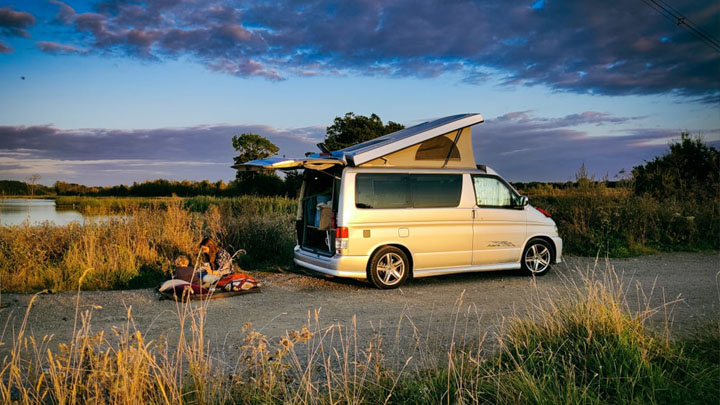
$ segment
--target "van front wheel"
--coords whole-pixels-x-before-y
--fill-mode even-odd
[[[523,252],[521,268],[524,274],[535,276],[541,276],[546,274],[551,269],[552,261],[552,251],[550,245],[545,240],[539,239],[532,239],[527,245]]]
[[[381,289],[389,289],[396,288],[402,284],[407,278],[409,274],[409,262],[405,253],[400,249],[391,246],[387,246],[380,249],[372,256],[368,270],[368,277],[374,286]]]

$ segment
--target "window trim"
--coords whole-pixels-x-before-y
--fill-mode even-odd
[[[521,198],[521,195],[506,181],[501,177],[497,175],[489,174],[476,174],[474,173],[470,175],[473,188],[473,197],[474,203],[476,208],[505,209],[520,210],[525,208],[521,205],[515,205],[515,202]],[[492,178],[497,180],[507,187],[510,192],[511,196],[511,203],[514,205],[507,206],[485,205],[477,205],[477,197],[476,188],[474,180],[477,177],[488,178]]]

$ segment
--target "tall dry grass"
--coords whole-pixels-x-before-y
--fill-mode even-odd
[[[169,274],[173,257],[179,254],[187,254],[193,251],[205,228],[206,222],[203,218],[182,209],[179,203],[170,203],[164,211],[145,209],[129,209],[120,216],[97,222],[84,224],[73,223],[67,226],[57,226],[47,223],[41,226],[24,225],[0,227],[0,272],[2,291],[35,291],[46,288],[62,290],[74,289],[84,269],[90,269],[84,287],[90,289],[107,289],[129,287],[142,283],[143,279],[150,279]]]
[[[232,253],[244,248],[249,255],[240,258],[240,265],[252,268],[274,265],[287,265],[290,261],[294,244],[293,217],[288,215],[285,200],[272,204],[260,197],[254,204],[232,201],[206,206],[203,212],[195,212],[187,208],[187,199],[165,199],[160,206],[148,208],[137,206],[118,211],[96,208],[95,213],[114,214],[106,219],[84,224],[75,223],[65,226],[55,226],[49,223],[39,226],[22,225],[16,226],[0,226],[0,291],[29,292],[45,289],[72,290],[85,269],[91,269],[83,285],[85,289],[113,289],[149,286],[156,284],[171,275],[173,259],[180,254],[195,257],[198,245],[205,236],[215,238]],[[237,204],[244,206],[243,211],[236,208]]]
[[[274,215],[295,214],[296,206],[296,200],[285,197],[268,197],[247,195],[236,197],[222,197],[200,196],[183,198],[179,197],[95,197],[73,196],[60,196],[55,198],[56,207],[74,209],[86,215],[103,215],[123,213],[131,209],[145,208],[150,209],[166,209],[169,204],[176,204],[180,201],[182,207],[192,212],[206,212],[212,207],[217,207],[222,210],[238,215]]]
[[[662,319],[672,302],[653,307],[648,299],[640,308],[631,308],[626,297],[628,289],[611,268],[582,272],[562,289],[547,294],[538,285],[531,310],[508,321],[508,326],[496,337],[496,349],[486,351],[482,332],[476,336],[477,309],[458,299],[454,318],[450,320],[450,330],[432,338],[432,331],[422,331],[404,312],[400,318],[411,325],[411,333],[386,343],[379,332],[364,340],[358,337],[356,323],[322,326],[317,310],[301,328],[270,338],[246,324],[245,335],[228,347],[220,347],[205,338],[207,303],[177,303],[177,338],[145,339],[132,322],[132,311],[128,308],[128,321],[108,334],[91,330],[93,308],[81,309],[79,299],[72,341],[58,344],[50,337],[39,338],[26,335],[28,314],[32,311],[33,298],[19,330],[13,336],[0,366],[0,403],[184,403],[207,404],[234,403],[355,403],[511,403],[710,403],[718,399],[720,371],[717,349],[720,338],[718,324],[701,338],[687,341],[673,341],[668,329],[650,329],[647,322],[658,316]]]

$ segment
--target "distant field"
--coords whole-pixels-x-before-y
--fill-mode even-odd
[[[544,209],[552,213],[564,242],[566,251],[570,254],[617,257],[633,256],[657,252],[718,250],[720,241],[720,195],[713,200],[687,199],[683,201],[668,199],[661,202],[647,194],[637,195],[629,188],[608,188],[601,182],[588,182],[577,187],[562,189],[543,186],[520,190],[530,196],[530,204]]]
[[[125,210],[142,208],[157,209],[167,209],[168,204],[175,204],[179,202],[183,208],[193,212],[206,212],[210,207],[214,206],[225,211],[226,214],[237,215],[257,215],[294,214],[297,206],[296,200],[283,197],[260,197],[256,196],[222,197],[199,196],[193,197],[95,197],[73,196],[58,196],[54,197],[57,207],[71,207],[84,213],[103,214],[123,213]]]
[[[70,207],[88,215],[112,214],[122,218],[94,224],[62,226],[24,226],[0,227],[0,273],[3,291],[36,291],[44,288],[71,289],[85,269],[92,269],[84,285],[86,289],[114,289],[152,285],[170,274],[174,257],[182,253],[195,258],[197,244],[205,235],[216,238],[231,251],[244,248],[249,254],[239,259],[241,266],[248,268],[288,267],[292,265],[296,200],[283,197],[157,197],[62,197],[55,197],[58,207]],[[626,188],[608,188],[598,182],[579,187],[560,189],[544,186],[520,190],[530,196],[530,204],[549,211],[558,225],[566,254],[575,255],[622,257],[659,252],[717,250],[720,239],[720,204],[666,201],[661,203],[649,196],[637,196]]]

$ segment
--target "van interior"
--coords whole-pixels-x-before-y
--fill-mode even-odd
[[[298,244],[304,249],[323,255],[332,256],[335,251],[335,233],[336,215],[338,211],[341,169],[334,168],[321,171],[304,169],[304,185],[300,203],[301,213],[296,225]]]

